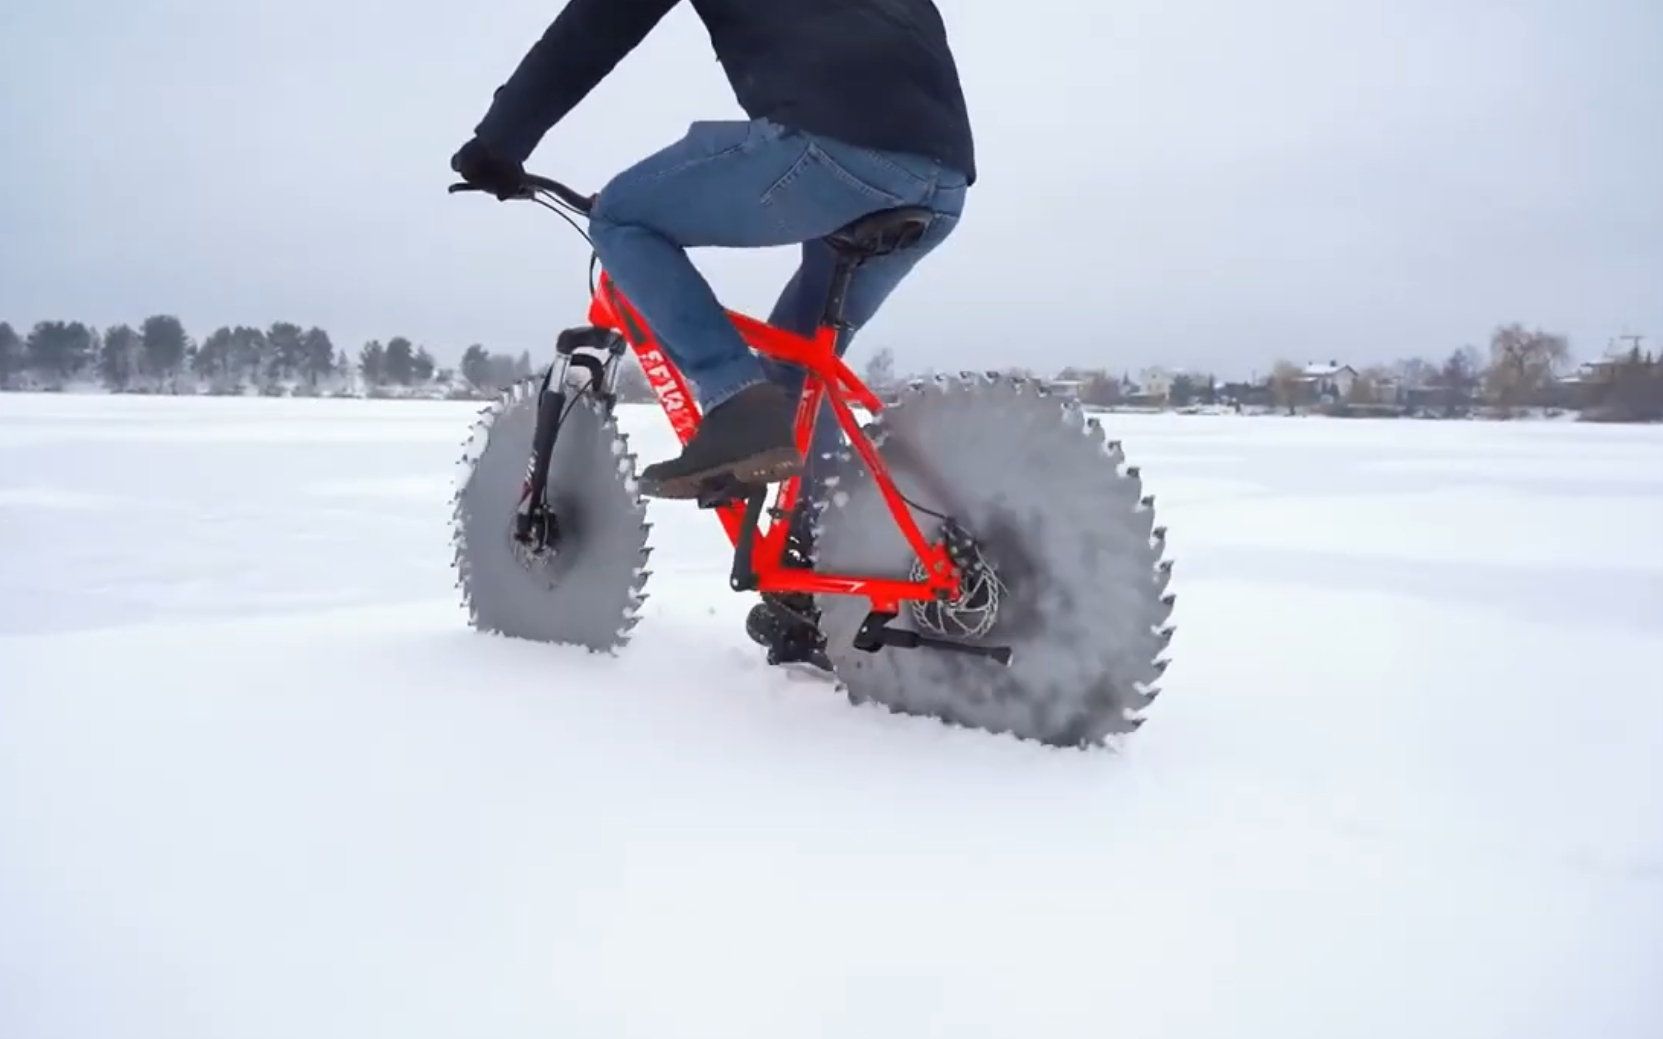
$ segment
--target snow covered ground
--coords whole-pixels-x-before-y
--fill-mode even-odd
[[[4,1039],[647,1039],[982,1039],[1537,1039],[1657,1039],[1663,1028],[1663,428],[1129,416],[1110,418],[1170,525],[1179,629],[1166,693],[1122,755],[1056,752],[849,706],[826,685],[768,670],[741,633],[748,600],[725,591],[725,544],[713,520],[684,505],[655,505],[654,595],[634,646],[617,660],[479,636],[466,629],[452,589],[447,523],[453,464],[477,404],[0,395],[0,1036]],[[633,409],[626,422],[648,460],[671,449],[660,417]]]

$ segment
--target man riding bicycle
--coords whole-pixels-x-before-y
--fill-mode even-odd
[[[975,172],[972,135],[955,63],[933,0],[692,0],[748,121],[696,121],[682,138],[619,174],[598,193],[590,217],[590,234],[599,260],[694,387],[705,419],[678,457],[644,467],[639,478],[643,495],[693,499],[705,482],[729,476],[748,483],[771,482],[803,472],[792,431],[803,371],[754,356],[685,252],[690,247],[755,248],[802,244],[802,260],[769,316],[770,323],[805,336],[815,331],[836,259],[822,238],[861,216],[899,206],[927,206],[936,216],[917,244],[868,261],[856,271],[846,302],[847,332],[837,347],[839,354],[917,262],[945,239],[957,224]],[[582,100],[656,25],[678,0],[571,0],[501,88],[473,136],[452,158],[452,167],[466,182],[506,199],[519,190],[524,163],[549,129]],[[803,491],[811,495],[815,459],[838,449],[838,428],[827,403],[818,419]]]

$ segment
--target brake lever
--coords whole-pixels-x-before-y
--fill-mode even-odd
[[[450,184],[446,193],[453,194],[471,192],[478,192],[492,195],[502,201],[535,199],[536,195],[536,189],[529,185],[522,187],[518,193],[504,198],[497,196],[488,189],[464,182]]]

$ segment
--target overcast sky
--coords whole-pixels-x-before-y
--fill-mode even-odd
[[[856,345],[857,357],[889,344],[907,369],[1086,364],[1135,369],[1158,362],[1238,374],[1267,369],[1272,358],[1382,360],[1483,342],[1495,323],[1516,320],[1569,334],[1577,354],[1598,356],[1609,337],[1633,330],[1663,340],[1663,1],[1632,0],[939,0],[962,69],[982,173],[959,231],[897,294]],[[198,338],[219,324],[320,323],[344,346],[403,333],[452,360],[468,342],[536,354],[583,314],[587,250],[573,232],[541,209],[447,194],[448,159],[559,3],[522,0],[0,0],[0,318],[22,327],[53,316],[105,325],[173,311]],[[530,166],[586,189],[680,134],[690,120],[740,114],[694,13],[684,4],[543,144]],[[764,315],[791,268],[789,253],[695,253],[728,304]]]

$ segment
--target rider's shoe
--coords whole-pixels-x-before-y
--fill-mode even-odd
[[[768,650],[768,663],[775,665],[790,663],[807,663],[829,673],[834,669],[824,651],[825,641],[817,626],[817,615],[810,596],[797,594],[781,595],[765,595],[763,601],[753,606],[746,618],[746,631],[752,641]]]
[[[745,629],[752,641],[767,649],[769,664],[804,662],[830,672],[832,667],[824,652],[824,638],[819,629],[819,614],[812,595],[801,593],[763,593],[760,601],[748,612]],[[792,517],[782,562],[787,568],[812,569],[812,534],[810,503],[801,501]]]
[[[777,385],[766,381],[746,388],[706,413],[698,430],[677,458],[648,465],[639,473],[640,493],[651,498],[696,499],[705,484],[733,480],[743,484],[764,484],[787,479],[800,473],[804,462],[795,445],[794,429],[795,407],[789,396]]]

